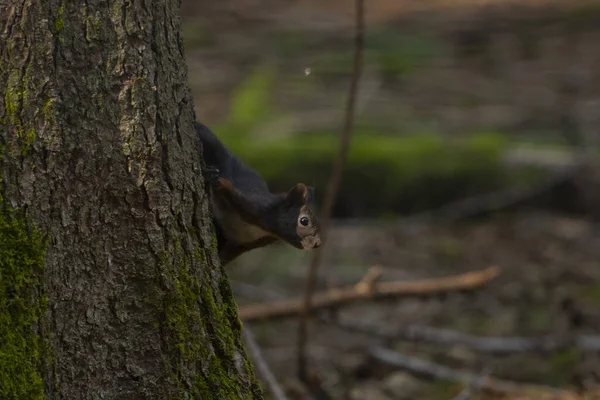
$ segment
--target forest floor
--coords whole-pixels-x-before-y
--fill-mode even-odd
[[[547,334],[569,337],[578,334],[600,334],[600,267],[600,231],[591,223],[583,219],[531,211],[513,215],[499,215],[491,220],[467,222],[450,226],[439,225],[413,232],[389,226],[338,226],[333,230],[320,273],[320,289],[356,284],[372,266],[378,265],[384,271],[380,280],[413,280],[454,275],[495,266],[500,267],[501,275],[484,287],[471,293],[454,293],[422,299],[390,299],[383,301],[365,301],[341,307],[339,313],[340,320],[363,323],[375,328],[394,329],[416,324],[482,336],[525,336],[534,338]],[[321,373],[324,386],[335,399],[365,399],[380,400],[403,399],[451,399],[463,389],[462,384],[448,380],[419,378],[409,372],[384,366],[368,357],[370,347],[377,345],[385,345],[406,355],[418,357],[452,367],[470,370],[476,374],[487,371],[491,376],[523,384],[537,384],[574,390],[583,388],[599,390],[600,358],[598,354],[569,348],[545,354],[519,353],[496,356],[479,352],[460,345],[439,345],[398,340],[387,342],[372,335],[352,332],[321,320],[312,325],[309,350],[312,365]],[[250,303],[301,296],[310,256],[287,246],[276,246],[246,254],[228,269],[241,307]],[[250,323],[268,363],[281,383],[292,393],[297,386],[295,353],[297,318]],[[497,398],[477,394],[472,399]],[[306,398],[297,393],[292,398]]]

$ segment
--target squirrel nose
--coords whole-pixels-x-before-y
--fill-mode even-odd
[[[319,239],[318,238],[315,242],[313,247],[316,248],[320,247],[321,245],[321,240]]]

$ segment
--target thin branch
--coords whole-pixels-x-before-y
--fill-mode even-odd
[[[353,129],[357,93],[363,66],[364,29],[364,0],[355,0],[356,27],[355,38],[355,50],[352,76],[346,106],[344,124],[342,130],[339,152],[334,164],[332,174],[328,184],[320,219],[322,240],[325,244],[332,208],[337,196],[339,185],[342,178],[342,172],[346,161]],[[297,351],[298,363],[298,376],[301,381],[307,382],[309,378],[307,367],[306,347],[308,339],[308,326],[313,294],[316,285],[318,270],[322,256],[322,247],[314,251],[306,283],[301,316],[298,331]]]
[[[355,289],[359,292],[372,292],[374,289],[376,283],[382,275],[382,271],[381,267],[377,266],[373,266],[368,270],[360,281],[355,285]]]
[[[414,325],[398,329],[383,325],[375,325],[369,323],[339,320],[331,322],[339,327],[352,332],[367,334],[388,340],[404,340],[414,342],[422,342],[449,345],[459,345],[479,352],[497,354],[507,354],[533,352],[542,353],[547,353],[574,347],[586,352],[600,352],[600,335],[577,335],[573,336],[553,335],[548,335],[530,338],[526,337],[484,337],[467,334],[451,330]]]
[[[499,275],[499,268],[491,267],[483,270],[447,277],[426,279],[415,281],[401,281],[381,282],[374,285],[372,291],[365,291],[355,285],[318,292],[313,295],[311,310],[327,308],[362,300],[371,300],[389,297],[428,297],[454,291],[466,291],[478,289]],[[239,310],[240,318],[245,321],[251,321],[261,319],[277,318],[293,316],[301,313],[305,304],[302,298],[293,298],[293,299],[264,303],[253,304],[241,306]]]
[[[410,216],[402,219],[398,222],[398,226],[402,228],[406,226],[410,229],[421,224],[426,225],[438,220],[453,221],[478,216],[515,206],[543,194],[564,183],[572,179],[580,170],[581,162],[576,161],[571,164],[552,174],[551,176],[532,186],[511,188],[506,189],[486,194],[474,196],[453,202],[434,210],[427,211]]]
[[[555,396],[571,394],[570,392],[540,385],[526,384],[522,384],[510,381],[497,379],[487,376],[482,379],[478,374],[465,370],[451,368],[438,364],[417,358],[404,355],[395,351],[380,347],[374,347],[369,350],[370,356],[377,361],[396,368],[410,371],[416,374],[423,375],[438,379],[443,379],[461,382],[468,385],[476,385],[481,389],[501,393],[517,393],[521,394],[530,393],[537,399],[541,399],[543,394]]]
[[[250,328],[247,324],[244,324],[243,330],[245,339],[248,347],[249,348],[256,367],[268,386],[274,400],[287,400],[287,398],[270,369],[262,354],[260,347],[258,345]]]

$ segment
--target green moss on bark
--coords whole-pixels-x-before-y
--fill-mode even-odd
[[[41,371],[44,367],[43,357],[49,353],[40,336],[40,331],[47,304],[42,288],[42,278],[46,245],[42,235],[35,229],[29,229],[22,214],[5,209],[0,197],[0,398],[8,400],[13,399],[44,399],[44,388]]]
[[[15,143],[9,142],[7,147],[11,155],[27,155],[31,149],[36,136],[33,121],[29,118],[23,116],[22,112],[29,107],[30,96],[27,90],[28,85],[32,84],[30,72],[32,67],[29,65],[26,69],[25,73],[22,77],[20,72],[13,72],[9,77],[7,83],[7,87],[4,94],[4,102],[5,114],[0,122],[8,125],[8,129],[11,129],[15,134]]]
[[[18,108],[18,104],[19,98],[18,93],[12,88],[7,88],[5,95],[5,100],[6,120],[11,120],[9,121],[14,122]]]
[[[64,30],[64,22],[63,17],[64,9],[64,5],[61,4],[61,5],[58,10],[58,14],[54,21],[54,33],[58,35],[60,35]],[[59,38],[60,42],[64,41],[64,39],[60,37]]]
[[[164,255],[163,260],[166,272],[162,275],[166,289],[163,304],[165,319],[166,336],[171,349],[168,364],[173,373],[172,379],[177,382],[182,391],[190,393],[194,398],[205,399],[227,399],[231,398],[262,399],[262,391],[256,379],[252,365],[244,354],[241,339],[242,326],[238,316],[236,304],[224,271],[217,272],[204,267],[199,275],[190,268],[190,252],[185,252],[179,240],[172,240],[174,249],[169,258]],[[206,266],[208,262],[205,249],[197,245],[191,258],[193,264]],[[239,377],[240,367],[244,369],[250,383],[250,390],[243,386],[244,380]],[[216,288],[213,282],[217,276],[220,280]],[[174,398],[180,398],[181,393],[175,393]],[[188,375],[190,369],[194,370],[193,376]]]

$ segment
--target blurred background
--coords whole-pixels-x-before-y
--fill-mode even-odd
[[[598,145],[600,122],[600,1],[420,0],[370,0],[366,2],[365,68],[360,85],[354,138],[334,214],[334,223],[320,273],[319,289],[356,283],[375,264],[383,271],[381,280],[410,280],[444,276],[498,266],[502,274],[479,291],[427,298],[364,302],[339,309],[346,319],[390,327],[417,324],[483,336],[600,335],[600,231],[597,225],[600,188]],[[315,186],[318,200],[322,200],[337,148],[352,66],[354,5],[352,0],[183,0],[184,43],[197,117],[213,129],[232,151],[264,176],[273,191],[285,191],[298,181]],[[428,378],[374,362],[364,350],[382,340],[324,323],[314,323],[308,352],[320,372],[324,388],[336,399],[452,399],[464,386],[449,380]],[[459,345],[437,345],[396,340],[386,345],[405,354],[476,372],[489,369],[491,375],[510,381],[589,391],[600,385],[600,358],[597,353],[568,346],[557,351],[490,355]],[[230,266],[228,272],[240,305],[301,295],[311,256],[283,244],[247,253]],[[305,398],[295,378],[296,318],[251,324],[266,359],[290,398]],[[470,398],[490,398],[481,393]]]

